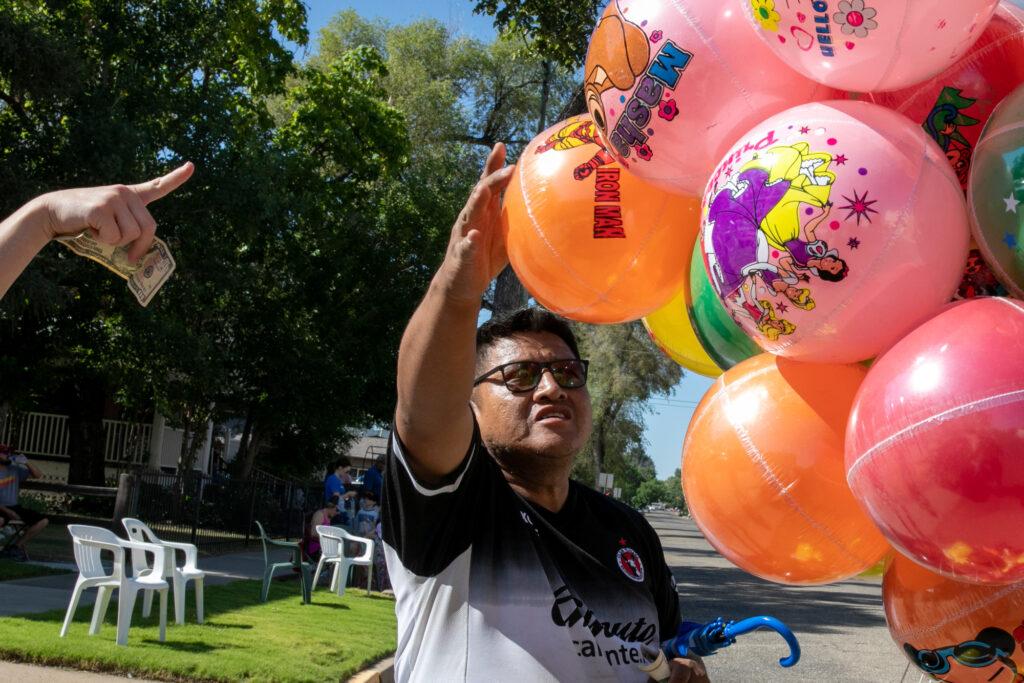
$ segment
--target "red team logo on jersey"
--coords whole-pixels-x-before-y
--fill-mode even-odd
[[[624,547],[619,549],[617,556],[617,563],[622,572],[633,581],[640,582],[644,581],[644,568],[640,557],[632,548]]]

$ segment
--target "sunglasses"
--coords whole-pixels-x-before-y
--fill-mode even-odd
[[[991,665],[999,661],[1013,669],[1013,673],[1017,674],[1016,669],[1011,660],[1006,659],[1008,653],[989,643],[981,641],[967,641],[957,645],[933,650],[921,650],[916,653],[916,660],[920,668],[931,674],[940,674],[947,673],[950,669],[948,658],[952,657],[956,661],[962,665],[972,668],[983,668]]]
[[[534,390],[538,385],[545,370],[549,370],[556,383],[562,388],[573,389],[582,387],[586,384],[589,361],[574,358],[547,362],[529,361],[516,361],[495,367],[474,379],[473,387],[500,371],[505,387],[512,393],[520,393]]]

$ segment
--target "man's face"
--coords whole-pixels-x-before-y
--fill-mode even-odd
[[[537,387],[530,391],[512,393],[503,384],[501,372],[497,372],[475,387],[472,397],[483,441],[491,451],[508,450],[553,459],[571,459],[584,445],[591,431],[591,403],[586,387],[566,389],[559,386],[550,371],[545,370]],[[559,336],[547,332],[524,332],[497,341],[478,364],[477,375],[497,366],[516,361],[548,361],[575,358],[574,354]]]

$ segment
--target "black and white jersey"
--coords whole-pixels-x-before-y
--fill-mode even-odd
[[[641,645],[653,645],[676,634],[680,615],[674,581],[664,561],[660,540],[640,513],[572,480],[566,505],[556,514],[531,504],[514,492],[475,431],[472,445],[460,466],[442,483],[429,488],[415,479],[406,463],[402,445],[394,432],[390,443],[384,489],[382,517],[386,559],[397,600],[398,632],[396,676],[399,681],[582,681],[646,681]]]

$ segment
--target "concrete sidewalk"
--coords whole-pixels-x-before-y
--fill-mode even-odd
[[[0,617],[67,609],[77,576],[77,570],[73,564],[44,563],[48,566],[68,569],[72,573],[13,580],[0,582]],[[241,579],[262,579],[264,564],[262,551],[250,551],[215,556],[199,557],[199,566],[206,574],[205,585],[222,584]],[[92,605],[97,591],[91,589],[83,594],[80,605]],[[0,680],[10,680],[0,674]]]
[[[0,680],[22,683],[121,683],[128,679],[123,677],[66,669],[0,661]],[[149,679],[132,678],[132,680],[145,682]]]

